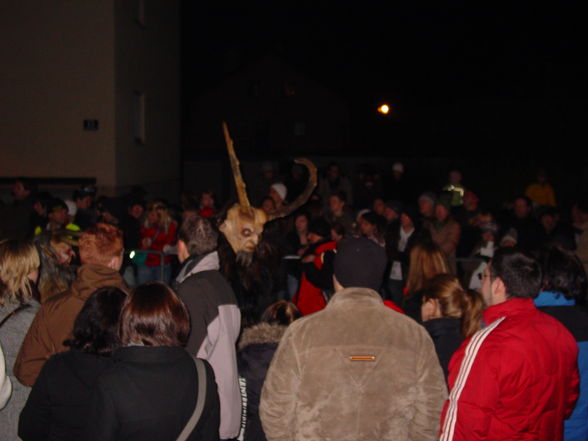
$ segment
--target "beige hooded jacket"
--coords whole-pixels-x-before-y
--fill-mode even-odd
[[[268,441],[309,440],[354,440],[404,440],[424,441],[437,439],[442,406],[447,395],[445,382],[432,341],[424,328],[408,317],[384,306],[381,298],[375,291],[365,288],[346,288],[336,294],[324,310],[294,322],[285,333],[270,366],[261,396],[260,415]]]

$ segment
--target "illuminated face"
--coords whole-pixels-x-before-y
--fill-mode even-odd
[[[486,304],[486,305],[491,306],[492,304],[492,289],[493,279],[490,270],[489,264],[484,270],[482,276],[482,282],[480,290]]]
[[[220,231],[224,234],[236,255],[239,262],[245,264],[250,261],[263,232],[264,225],[267,221],[267,216],[264,211],[252,207],[244,208],[236,204],[228,210],[226,219],[220,227]]]

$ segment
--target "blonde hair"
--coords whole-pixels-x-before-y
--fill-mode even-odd
[[[173,221],[170,212],[168,208],[164,203],[160,202],[152,202],[147,205],[147,208],[144,214],[143,226],[147,228],[151,228],[153,226],[149,224],[148,217],[149,212],[155,212],[157,215],[157,222],[160,227],[167,233],[168,230]]]
[[[411,250],[410,255],[410,262],[406,285],[406,289],[409,294],[422,290],[425,282],[438,274],[447,273],[451,272],[445,255],[441,248],[433,242],[428,241],[416,244]]]
[[[461,322],[461,332],[464,338],[471,336],[481,328],[481,315],[484,305],[483,299],[479,293],[471,290],[464,290],[457,277],[450,274],[438,274],[426,283],[423,298],[423,302],[433,299],[438,302],[441,317],[459,319]]]
[[[32,297],[32,292],[28,277],[30,273],[39,268],[40,262],[39,255],[35,246],[31,241],[21,241],[13,239],[0,240],[0,306],[4,306],[7,299],[17,300],[19,302],[24,302],[29,301]]]

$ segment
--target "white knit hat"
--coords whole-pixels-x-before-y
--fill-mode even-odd
[[[274,189],[280,196],[283,200],[285,200],[287,195],[287,188],[283,183],[279,182],[272,184],[270,188]]]

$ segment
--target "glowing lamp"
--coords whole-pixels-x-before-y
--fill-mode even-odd
[[[386,115],[390,112],[390,108],[387,104],[383,104],[377,109],[380,114]]]

